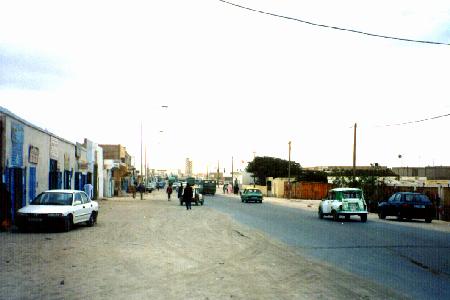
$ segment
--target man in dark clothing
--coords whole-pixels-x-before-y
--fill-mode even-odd
[[[189,210],[191,209],[191,202],[193,195],[193,191],[191,186],[189,185],[191,184],[187,184],[186,188],[184,188],[183,199],[183,200],[186,204],[186,209]]]
[[[183,188],[182,183],[178,188],[178,196],[177,194],[179,200],[180,198],[181,200],[183,193]]]
[[[145,191],[145,187],[142,182],[138,185],[138,190],[140,194],[140,199],[143,200],[143,194]]]

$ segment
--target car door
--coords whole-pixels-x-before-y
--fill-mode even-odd
[[[393,194],[384,205],[384,212],[386,216],[389,216],[394,215],[394,211],[393,207],[395,204],[395,198],[397,194]]]
[[[73,223],[77,223],[82,222],[83,214],[84,214],[84,210],[83,206],[84,206],[82,198],[80,193],[76,193],[74,194],[73,209]]]
[[[333,192],[329,192],[327,199],[324,199],[322,205],[322,212],[326,214],[331,213],[331,204],[335,197],[335,192],[331,191]]]
[[[92,202],[89,198],[84,192],[80,192],[81,197],[83,202],[83,213],[82,220],[84,221],[88,221],[92,212],[93,208],[93,206]]]
[[[397,216],[399,213],[401,202],[401,200],[402,194],[398,193],[395,195],[394,202],[393,200],[390,206],[390,211],[389,215],[393,216]]]

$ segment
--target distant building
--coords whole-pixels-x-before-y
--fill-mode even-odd
[[[186,158],[185,169],[185,175],[188,176],[192,176],[193,174],[193,164],[192,160],[191,160],[188,158]]]
[[[103,149],[103,158],[106,160],[110,160],[107,165],[111,167],[112,176],[114,183],[114,187],[113,196],[119,196],[124,195],[127,191],[130,184],[134,183],[135,178],[136,178],[133,166],[131,164],[131,155],[128,154],[125,147],[119,144],[102,144],[98,145]],[[111,181],[106,180],[106,184]],[[107,190],[111,189],[107,186]]]
[[[429,166],[425,167],[395,167],[391,170],[396,174],[402,177],[420,177],[425,178],[428,180],[450,180],[450,166]]]

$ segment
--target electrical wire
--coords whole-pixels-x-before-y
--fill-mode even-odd
[[[450,116],[450,113],[446,114],[445,114],[432,117],[422,119],[418,120],[411,121],[399,123],[383,125],[379,125],[376,127],[386,127],[397,126],[408,125],[410,124],[423,122],[433,120],[440,118],[446,117]]]
[[[233,6],[243,9],[263,14],[269,15],[275,17],[286,19],[303,23],[310,25],[315,26],[337,30],[350,32],[379,38],[390,39],[402,41],[407,42],[421,43],[437,45],[445,45],[450,46],[450,43],[438,42],[434,41],[422,40],[410,39],[385,35],[370,33],[358,30],[352,29],[344,28],[322,24],[315,23],[313,22],[295,18],[276,14],[275,13],[267,12],[243,6],[238,4],[223,0],[217,0],[227,4]]]

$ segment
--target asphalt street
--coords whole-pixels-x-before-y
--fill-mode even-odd
[[[237,196],[214,195],[206,197],[206,205],[228,215],[232,216],[236,221],[261,231],[270,237],[277,239],[293,247],[299,252],[315,260],[323,261],[369,280],[398,291],[414,299],[450,299],[450,232],[435,230],[428,224],[420,220],[408,222],[404,221],[400,222],[394,219],[378,220],[375,215],[371,215],[366,223],[361,223],[359,217],[354,216],[348,221],[342,219],[338,222],[326,218],[320,221],[316,211],[289,207],[267,203],[242,203]]]

